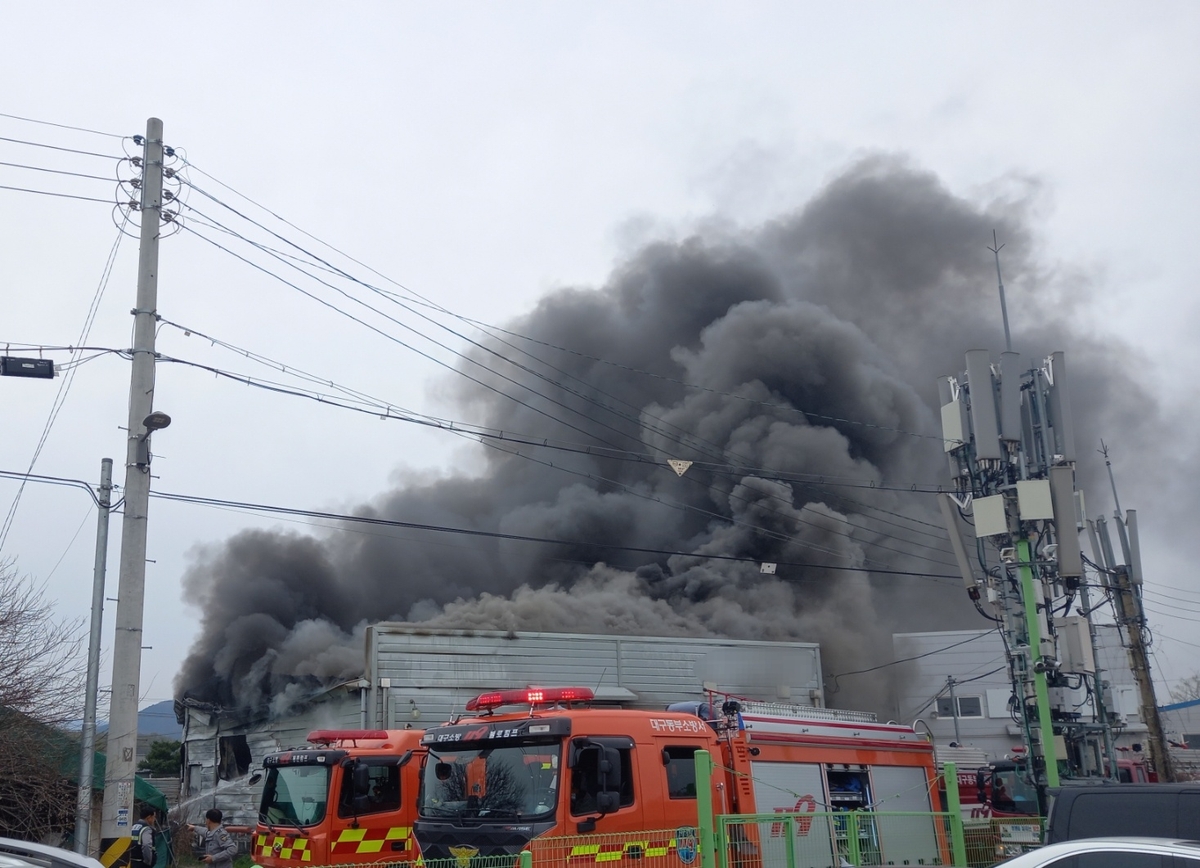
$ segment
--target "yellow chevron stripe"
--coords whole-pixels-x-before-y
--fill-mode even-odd
[[[126,854],[132,842],[132,838],[118,838],[110,846],[100,857],[100,861],[105,868],[109,868]]]
[[[368,830],[365,828],[359,828],[357,829],[344,829],[339,835],[338,842],[362,841]]]
[[[384,840],[395,840],[408,838],[410,834],[410,827],[392,827],[387,830]]]

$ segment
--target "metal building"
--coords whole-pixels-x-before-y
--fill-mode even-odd
[[[233,825],[254,823],[260,786],[250,782],[264,755],[303,744],[310,730],[322,728],[419,728],[443,722],[464,710],[467,700],[487,690],[533,686],[576,685],[594,688],[598,702],[636,708],[660,709],[673,702],[702,697],[707,689],[757,700],[824,706],[818,644],[708,639],[639,637],[587,634],[423,629],[413,624],[381,623],[366,628],[363,676],[316,692],[284,715],[273,717],[264,710],[224,708],[188,699],[176,703],[176,713],[183,727],[182,814],[197,818],[209,807],[219,807]]]

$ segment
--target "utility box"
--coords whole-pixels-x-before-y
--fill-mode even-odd
[[[1070,616],[1054,619],[1054,625],[1058,635],[1058,650],[1061,671],[1066,673],[1095,675],[1096,665],[1092,647],[1089,624],[1086,618],[1078,616]]]
[[[0,376],[6,376],[32,378],[51,379],[55,376],[53,361],[48,359],[23,358],[4,356],[0,358]]]

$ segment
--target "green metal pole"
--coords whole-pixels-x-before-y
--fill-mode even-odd
[[[785,847],[786,859],[786,868],[796,868],[796,855],[795,850],[796,840],[796,819],[794,814],[788,814],[784,821],[784,832],[786,836],[786,843]]]
[[[858,816],[857,811],[851,810],[846,813],[847,823],[847,836],[849,848],[849,856],[848,860],[853,867],[858,868],[862,863],[858,827]]]
[[[943,774],[947,798],[947,809],[949,813],[949,822],[951,837],[951,846],[952,864],[956,866],[967,866],[966,848],[956,764],[952,762],[946,762],[943,766]]]
[[[1021,591],[1029,641],[1030,668],[1041,656],[1041,639],[1037,607],[1040,599],[1035,589],[1030,547],[1027,539],[1022,538],[1017,541],[1018,568],[1021,580]],[[1046,675],[1036,670],[1033,671],[1039,724],[1039,736],[1044,762],[1047,787],[1055,788],[1060,785],[1051,716]]]
[[[522,850],[519,855],[519,868],[532,868],[533,861],[532,858],[532,854],[530,850]]]
[[[698,832],[700,855],[700,868],[715,868],[714,822],[712,798],[712,759],[709,751],[699,750],[694,755],[697,790]]]

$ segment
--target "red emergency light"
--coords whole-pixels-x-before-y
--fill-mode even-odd
[[[466,702],[466,711],[488,711],[502,706],[519,704],[533,706],[563,702],[586,702],[594,699],[594,691],[585,687],[563,687],[559,688],[533,688],[498,691],[482,694]]]
[[[369,739],[381,740],[388,738],[388,733],[383,730],[340,729],[332,730],[315,730],[308,734],[307,741],[312,744],[326,744],[346,740]]]

